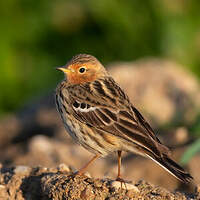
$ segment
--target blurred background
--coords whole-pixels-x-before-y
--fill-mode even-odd
[[[41,0],[39,3],[32,0],[12,0],[8,1],[1,1],[0,6],[0,30],[0,71],[1,75],[0,84],[1,88],[0,101],[0,116],[8,112],[12,112],[24,105],[25,102],[36,96],[43,94],[48,90],[53,88],[63,75],[56,72],[55,67],[65,64],[72,56],[78,53],[89,53],[96,56],[105,64],[115,61],[128,61],[148,56],[171,58],[180,63],[191,71],[199,78],[200,74],[200,15],[199,10],[200,6],[198,0],[176,0],[172,3],[167,0],[149,0],[145,1],[133,0],[122,1],[118,0],[59,0],[53,1]]]
[[[200,128],[200,119],[199,110],[200,100],[199,96],[200,62],[200,5],[198,0],[176,0],[172,2],[167,0],[148,0],[144,1],[136,0],[128,0],[124,1],[116,0],[59,0],[51,1],[43,0],[39,1],[29,0],[11,0],[7,1],[0,1],[0,86],[0,116],[1,120],[0,131],[1,143],[2,155],[0,161],[7,165],[12,164],[49,164],[41,161],[36,162],[28,160],[27,148],[31,151],[40,148],[33,146],[38,142],[45,141],[52,137],[60,134],[67,138],[65,142],[69,140],[64,132],[59,129],[62,125],[55,111],[52,95],[57,84],[64,76],[54,69],[58,66],[62,66],[74,55],[80,53],[88,53],[94,55],[103,63],[110,66],[110,71],[123,86],[135,100],[136,105],[144,111],[145,115],[152,123],[155,129],[162,133],[163,141],[170,146],[176,146],[172,140],[170,144],[168,133],[181,138],[180,146],[184,147],[177,155],[186,152],[182,158],[182,163],[187,164],[192,157],[199,151],[200,141],[198,140]],[[54,154],[52,163],[67,162],[68,157],[64,159],[64,155],[59,159]],[[148,95],[141,97],[142,88],[150,87]],[[16,159],[16,152],[25,157]],[[49,145],[41,143],[43,149]],[[5,150],[9,143],[13,145]],[[144,177],[142,173],[138,178]],[[134,93],[134,88],[139,89]],[[127,156],[127,162],[129,162],[129,156]],[[75,160],[73,165],[77,167]],[[41,135],[47,137],[45,140]],[[35,139],[30,142],[30,138]]]

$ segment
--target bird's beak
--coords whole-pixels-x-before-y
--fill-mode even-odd
[[[66,74],[71,72],[71,70],[63,67],[60,67],[56,68],[56,69],[65,73],[66,73]]]

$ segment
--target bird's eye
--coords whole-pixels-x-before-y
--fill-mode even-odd
[[[79,70],[80,73],[84,73],[86,71],[85,67],[80,67]]]

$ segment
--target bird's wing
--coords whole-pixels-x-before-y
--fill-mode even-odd
[[[112,78],[105,80],[96,81],[93,83],[78,86],[77,85],[78,89],[72,88],[70,94],[71,103],[74,117],[81,122],[102,131],[107,132],[122,138],[127,139],[153,152],[158,153],[158,146],[160,150],[168,152],[168,148],[164,146],[155,135],[151,127],[134,106],[130,102],[127,96],[120,87],[116,84]],[[75,93],[74,91],[79,91],[79,93]]]

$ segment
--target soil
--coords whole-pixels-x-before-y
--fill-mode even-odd
[[[91,178],[90,175],[83,175],[81,176],[73,174],[68,166],[63,164],[56,168],[52,168],[38,167],[33,168],[25,166],[18,166],[10,168],[6,168],[2,167],[0,177],[0,199],[5,200],[26,200],[24,199],[33,200],[56,200],[71,199],[76,200],[80,199],[91,200],[109,200],[124,199],[128,200],[130,199],[135,200],[139,199],[152,200],[159,200],[174,199],[178,200],[195,199],[200,199],[200,194],[198,190],[193,194],[186,194],[178,192],[171,192],[161,187],[156,187],[151,184],[144,181],[140,181],[135,184],[127,183],[123,183],[122,188],[120,182],[109,179],[99,179]]]

